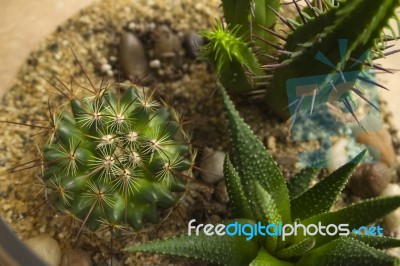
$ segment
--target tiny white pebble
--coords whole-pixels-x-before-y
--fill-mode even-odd
[[[160,68],[161,67],[161,63],[160,60],[156,59],[155,59],[151,61],[150,60],[149,64],[151,68],[156,69]]]
[[[62,58],[62,54],[60,53],[56,53],[55,55],[54,53],[54,58],[58,61]]]
[[[133,30],[135,30],[137,27],[136,23],[132,22],[131,21],[128,25],[128,29]]]
[[[152,31],[156,28],[156,24],[153,22],[149,23],[147,26],[147,30]]]
[[[110,62],[116,62],[117,61],[117,57],[113,56],[110,56],[109,59]]]
[[[387,230],[392,232],[399,233],[400,231],[400,209],[396,209],[398,210],[393,211],[384,218],[383,223],[383,227]],[[397,184],[389,184],[385,190],[381,193],[381,196],[385,196],[387,197],[392,196],[396,196],[400,195],[400,186]]]
[[[103,73],[108,73],[106,72],[112,69],[111,65],[107,64],[103,64],[102,63],[101,70]]]
[[[111,77],[115,74],[114,73],[111,69],[106,72],[107,76]]]

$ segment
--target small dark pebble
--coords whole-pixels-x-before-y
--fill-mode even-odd
[[[92,266],[93,264],[91,258],[87,252],[80,250],[71,250],[66,252],[62,258],[62,260],[60,266]]]
[[[181,42],[177,34],[174,33],[167,25],[161,25],[155,28],[154,35],[155,42],[154,47],[154,54],[155,58],[163,59],[172,58],[174,63],[180,63],[182,56],[184,52]]]
[[[349,187],[353,194],[362,198],[374,197],[380,195],[383,190],[387,187],[391,180],[391,173],[388,167],[383,163],[379,162],[377,163],[366,163],[359,166],[353,174],[351,178],[349,183]]]
[[[52,42],[52,43],[48,45],[48,49],[54,52],[56,52],[58,50],[59,46],[57,42]]]
[[[185,49],[187,56],[194,59],[198,57],[200,53],[200,47],[204,45],[205,43],[205,39],[196,32],[195,31],[191,31],[187,33],[184,35],[183,46]]]
[[[133,34],[129,32],[123,32],[120,41],[119,46],[118,57],[121,70],[125,76],[131,80],[135,80],[144,78],[147,74],[148,68],[148,64],[145,53],[144,48],[140,40]]]

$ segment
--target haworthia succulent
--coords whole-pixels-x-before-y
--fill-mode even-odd
[[[232,103],[223,87],[219,85],[219,92],[224,104],[229,127],[229,131],[232,144],[232,149],[231,156],[233,165],[235,166],[241,179],[241,183],[246,196],[250,201],[255,202],[254,194],[250,189],[252,182],[258,181],[263,188],[270,194],[276,204],[282,218],[283,223],[291,223],[289,197],[287,188],[281,172],[276,163],[263,145],[253,133],[249,127],[243,120],[235,109]]]

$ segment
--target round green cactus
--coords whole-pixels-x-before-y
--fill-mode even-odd
[[[133,86],[126,88],[122,94],[114,92],[107,86],[97,91],[93,91],[93,95],[82,99],[72,96],[70,102],[72,113],[64,110],[57,116],[53,115],[52,123],[54,131],[48,143],[42,148],[43,158],[43,180],[46,185],[49,200],[56,209],[70,214],[91,230],[96,230],[100,225],[117,226],[128,224],[136,229],[141,228],[145,222],[156,223],[160,220],[160,211],[173,207],[180,193],[185,190],[184,176],[190,174],[192,160],[190,159],[191,153],[186,134],[181,127],[179,115],[171,109],[152,99],[152,95],[147,95],[146,89]],[[179,142],[174,139],[179,137],[186,140]]]

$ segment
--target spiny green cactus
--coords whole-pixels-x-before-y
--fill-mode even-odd
[[[252,80],[248,78],[248,72],[258,75],[262,75],[263,72],[260,64],[255,56],[244,40],[246,35],[240,35],[241,25],[237,25],[231,28],[224,28],[222,22],[216,18],[216,25],[213,31],[203,31],[202,35],[206,37],[210,42],[201,48],[204,57],[213,57],[216,63],[216,72],[219,79],[225,84],[237,91],[247,90],[248,88],[252,86]]]
[[[357,95],[375,108],[377,108],[368,98],[361,88],[363,84],[372,84],[383,87],[372,79],[368,70],[374,69],[387,70],[373,63],[373,60],[383,57],[391,53],[384,53],[385,48],[391,47],[385,42],[395,39],[398,34],[387,24],[391,18],[399,20],[395,13],[396,8],[400,5],[400,0],[363,0],[313,1],[305,0],[305,8],[301,9],[297,1],[292,1],[300,15],[295,19],[287,18],[279,13],[278,3],[274,0],[270,0],[256,5],[253,13],[249,17],[245,11],[242,17],[236,19],[232,18],[236,11],[235,7],[240,5],[252,5],[245,1],[223,1],[225,16],[229,25],[220,35],[219,39],[212,38],[213,32],[203,33],[208,39],[209,43],[204,49],[204,54],[209,56],[217,65],[224,65],[227,71],[219,73],[221,82],[230,90],[247,92],[258,88],[260,93],[264,94],[268,105],[278,113],[285,117],[289,115],[289,109],[285,108],[290,104],[294,105],[293,112],[297,113],[302,109],[311,112],[315,104],[328,101],[337,101],[342,102],[344,106],[356,119],[355,108],[351,95]],[[287,91],[287,82],[292,79],[312,77],[325,76],[325,78],[317,81],[318,93],[309,92],[299,100],[289,103],[288,94],[296,95],[297,92]],[[237,37],[237,32],[228,30],[247,24],[254,29],[252,33],[254,37],[268,46],[268,50],[265,46],[256,45],[247,38],[239,38],[240,45],[222,41]],[[291,31],[287,33],[278,32],[271,28],[271,19],[265,20],[259,19],[258,24],[250,23],[251,19],[256,20],[261,12],[270,18],[272,12]],[[338,90],[335,87],[336,82],[353,84],[332,99],[326,95]],[[231,60],[227,57],[217,56],[223,52],[228,52],[241,60]],[[262,62],[264,73],[259,74],[260,68],[252,63],[257,61]],[[390,29],[393,36],[389,36],[382,32],[386,27]],[[348,71],[357,72],[350,76],[342,75]],[[241,66],[245,75],[238,74]],[[341,76],[334,80],[334,73]],[[264,58],[269,58],[270,62],[266,64]],[[255,79],[255,82],[248,82],[249,79]],[[273,36],[272,40],[264,36]],[[247,47],[240,50],[236,47]],[[231,82],[235,78],[236,84]],[[250,70],[249,65],[254,66]]]
[[[71,93],[70,102],[72,113],[62,109],[59,115],[52,114],[53,133],[47,145],[42,148],[43,166],[42,178],[46,186],[49,202],[58,210],[69,214],[92,230],[96,230],[101,225],[117,228],[128,224],[136,229],[141,228],[145,222],[157,223],[160,218],[160,209],[165,210],[175,205],[179,193],[185,190],[184,176],[189,174],[192,162],[190,158],[191,152],[186,133],[182,129],[178,113],[154,100],[151,93],[146,89],[131,85],[122,93],[114,93],[111,86],[102,87],[98,90],[91,90],[91,95],[81,99]],[[174,139],[178,138],[185,139],[180,142]]]
[[[350,230],[365,225],[369,225],[400,206],[400,197],[374,198],[354,204],[334,212],[329,211],[353,171],[364,155],[365,151],[349,162],[310,188],[310,181],[316,176],[317,170],[304,170],[291,179],[290,184],[286,183],[278,167],[262,144],[240,117],[226,93],[221,86],[219,91],[223,99],[229,124],[232,152],[225,158],[224,169],[230,202],[235,220],[224,223],[237,223],[243,225],[253,225],[260,221],[263,225],[281,223],[288,224],[296,223],[306,226],[312,224],[324,226],[331,225],[348,224]],[[264,236],[258,235],[250,239],[243,235],[207,235],[203,233],[199,235],[184,235],[179,237],[155,241],[134,246],[126,247],[127,251],[151,252],[197,259],[221,265],[282,266],[298,265],[303,266],[315,266],[340,265],[345,266],[364,265],[400,265],[400,259],[389,255],[381,250],[400,246],[400,240],[381,236],[360,236],[353,234],[345,236],[326,234],[306,235],[299,231],[297,235],[284,238],[280,235],[272,236],[268,235]]]

